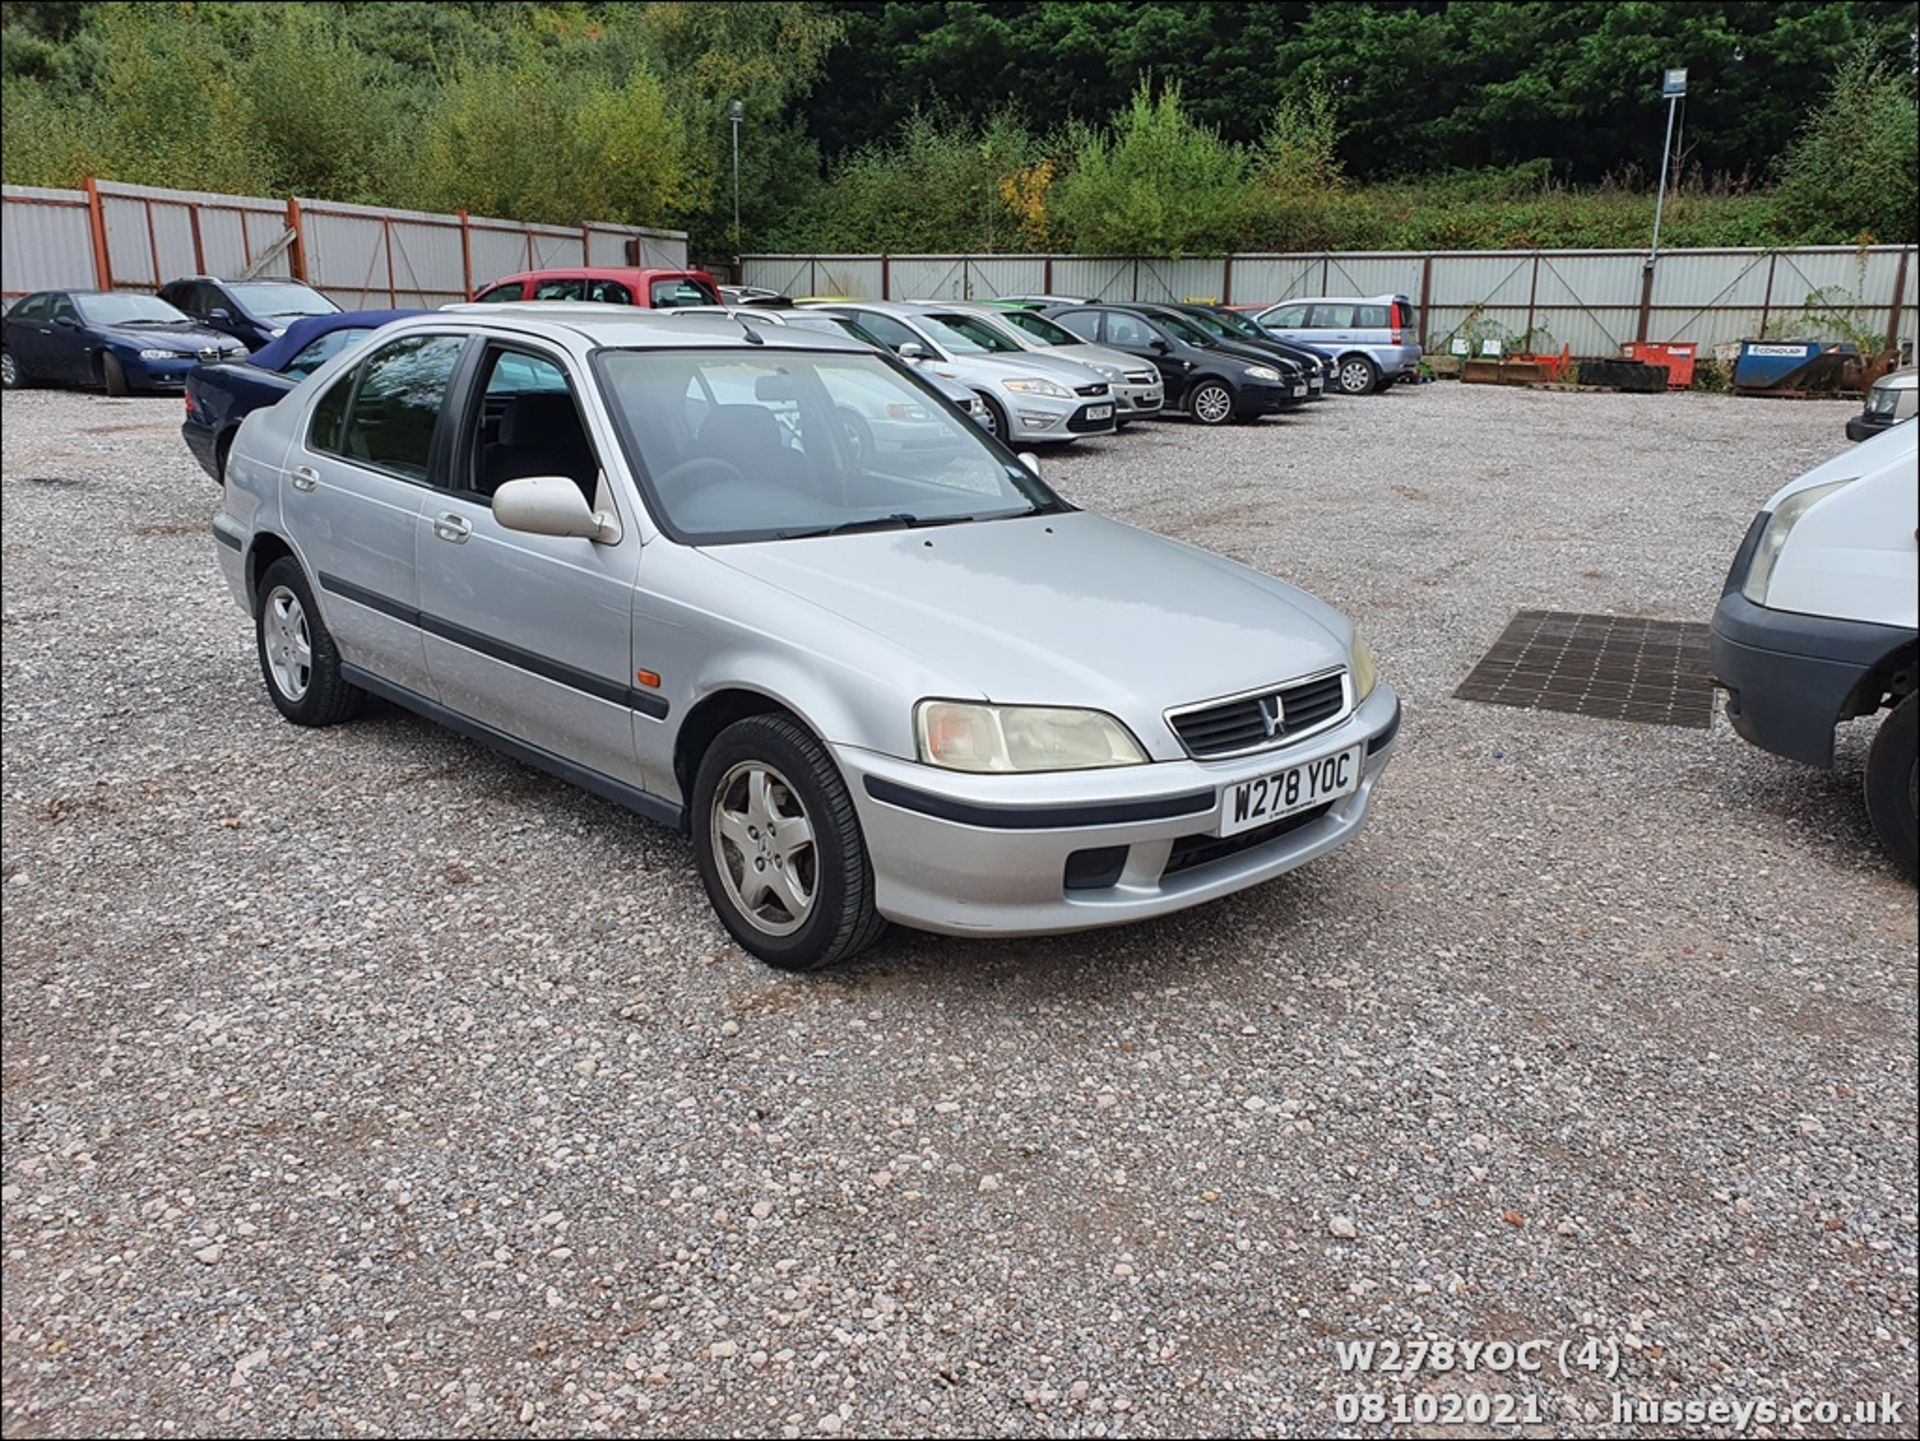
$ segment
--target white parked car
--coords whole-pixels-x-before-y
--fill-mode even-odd
[[[1920,486],[1916,485],[1916,445],[1920,424],[1909,420],[1859,444],[1780,489],[1755,519],[1735,559],[1712,628],[1714,678],[1728,691],[1728,714],[1737,731],[1756,746],[1821,768],[1832,765],[1834,727],[1841,721],[1888,711],[1870,751],[1865,781],[1867,806],[1880,839],[1911,876],[1916,870],[1916,811],[1920,774],[1916,767],[1916,653],[1920,648]]]

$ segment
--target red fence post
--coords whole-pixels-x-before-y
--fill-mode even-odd
[[[196,203],[189,203],[186,207],[188,211],[194,252],[195,273],[205,274],[205,263],[200,221],[200,206]]]
[[[146,226],[148,231],[150,255],[154,277],[153,284],[157,291],[164,283],[157,243],[157,232],[153,220],[152,199],[148,197],[143,201]]]
[[[290,275],[303,283],[308,281],[307,257],[305,248],[303,215],[298,198],[289,198],[286,209],[287,225],[293,236],[288,253]]]
[[[393,263],[391,218],[383,215],[382,220],[389,294],[390,300],[390,308],[397,308],[397,294]]]
[[[471,300],[474,294],[470,240],[470,228],[468,212],[463,208],[457,211],[460,231],[464,289],[463,298]]]
[[[108,290],[114,288],[103,206],[95,178],[90,176],[82,182],[87,199],[96,283],[99,289]]]

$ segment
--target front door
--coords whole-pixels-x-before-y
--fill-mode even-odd
[[[600,480],[602,466],[569,379],[566,357],[533,345],[488,343],[471,377],[450,451],[449,489],[433,495],[416,522],[419,605],[427,661],[440,703],[517,740],[631,785],[639,785],[634,725],[666,710],[651,692],[637,685],[632,663],[632,605],[642,548],[634,516],[622,514],[620,538],[612,543],[511,531],[495,521],[490,497],[512,479],[559,475],[572,479],[593,508],[622,512],[622,504]]]
[[[466,343],[461,336],[411,335],[381,347],[359,365],[336,379],[314,408],[309,429],[289,450],[280,487],[288,534],[299,537],[302,563],[319,591],[322,610],[344,660],[419,695],[433,695],[421,639],[415,571],[415,524],[444,465],[440,420],[450,383]]]

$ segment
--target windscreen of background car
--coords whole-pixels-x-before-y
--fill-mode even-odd
[[[1057,498],[1021,466],[1008,464],[978,432],[877,356],[732,350],[605,350],[595,360],[604,391],[657,518],[675,536],[693,543],[792,538],[846,526],[932,524],[994,519],[1061,508]]]
[[[251,314],[266,318],[282,318],[335,313],[340,307],[306,285],[279,283],[243,283],[232,286],[235,297]]]
[[[1172,314],[1158,314],[1153,318],[1167,331],[1178,339],[1190,344],[1206,347],[1214,344],[1215,340],[1204,330],[1180,316]]]
[[[934,339],[954,354],[1020,353],[1021,347],[990,324],[976,317],[958,314],[943,314],[916,317]]]
[[[189,317],[172,305],[154,296],[128,292],[76,295],[72,297],[83,318],[91,325],[104,326],[135,324],[188,324]]]
[[[999,317],[1003,322],[1016,327],[1044,345],[1050,346],[1082,343],[1081,338],[1065,327],[1046,317],[1030,311],[1011,311]]]
[[[687,277],[672,279],[654,280],[650,286],[650,304],[652,308],[661,309],[719,305],[721,300],[714,290],[703,282]]]

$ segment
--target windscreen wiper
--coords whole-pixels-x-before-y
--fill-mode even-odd
[[[868,530],[900,528],[909,528],[919,523],[919,518],[909,513],[900,512],[887,515],[839,522],[831,525],[784,530],[774,533],[778,540],[836,535]]]

